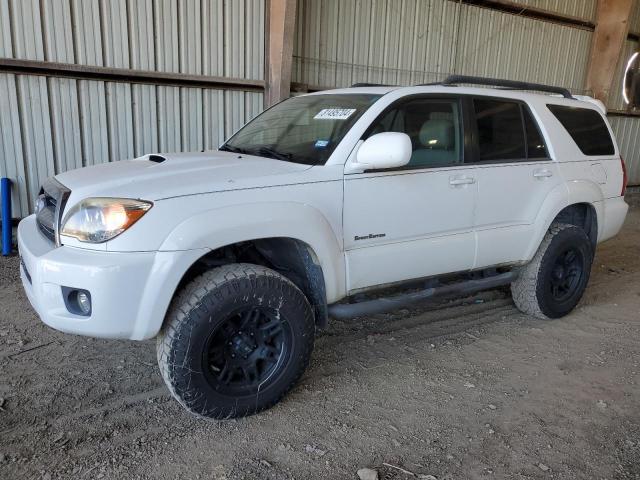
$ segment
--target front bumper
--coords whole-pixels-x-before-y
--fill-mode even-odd
[[[31,215],[20,222],[18,229],[18,245],[21,258],[21,279],[29,301],[43,322],[53,328],[64,332],[104,338],[122,338],[140,340],[154,337],[160,329],[169,304],[184,273],[199,258],[206,253],[207,249],[165,252],[109,252],[84,249],[66,246],[56,247],[41,233],[36,224],[35,215]],[[87,290],[91,293],[92,311],[89,317],[77,315],[68,311],[62,295],[62,286]]]

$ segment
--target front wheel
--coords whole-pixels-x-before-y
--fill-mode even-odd
[[[172,394],[186,409],[197,415],[219,419],[246,416],[274,405],[292,388],[307,367],[313,347],[315,326],[312,310],[304,294],[290,281],[276,272],[261,266],[246,264],[233,264],[211,270],[193,280],[175,298],[168,314],[165,325],[157,340],[158,363],[164,380]]]
[[[521,270],[518,279],[510,285],[515,305],[523,312],[542,319],[558,318],[564,316],[574,309],[583,295],[589,279],[593,256],[592,244],[583,229],[573,225],[557,223],[552,225],[543,240],[534,258]]]

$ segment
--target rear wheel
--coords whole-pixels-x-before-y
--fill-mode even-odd
[[[567,224],[553,224],[545,236],[534,258],[522,269],[518,279],[510,285],[515,305],[524,313],[545,319],[562,317],[574,309],[582,297],[589,279],[593,256],[591,243],[584,230],[576,226]]]
[[[163,377],[172,394],[186,409],[198,415],[220,419],[249,415],[269,407],[278,402],[299,379],[308,364],[313,346],[315,325],[311,308],[302,292],[290,281],[276,272],[264,267],[246,264],[234,264],[212,270],[196,278],[183,289],[173,302],[164,327],[157,341],[158,362]]]

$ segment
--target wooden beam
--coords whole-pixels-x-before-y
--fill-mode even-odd
[[[291,74],[293,50],[293,43],[296,15],[296,0],[269,0],[267,14],[267,46],[266,51],[267,69],[267,76],[265,100],[265,106],[270,106],[289,97],[290,93]]]
[[[586,89],[591,91],[594,97],[607,104],[614,78],[617,64],[623,50],[624,42],[627,37],[629,29],[629,20],[633,3],[633,0],[598,0],[596,26],[594,31],[587,75]]]

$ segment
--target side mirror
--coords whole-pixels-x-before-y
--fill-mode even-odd
[[[412,153],[412,144],[409,136],[405,133],[393,132],[384,132],[372,136],[362,143],[357,152],[356,159],[356,164],[351,167],[357,167],[360,171],[393,168],[406,165],[410,160]]]

